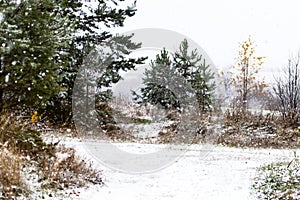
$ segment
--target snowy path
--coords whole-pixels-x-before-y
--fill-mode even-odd
[[[255,199],[251,193],[252,178],[256,172],[256,168],[265,163],[269,163],[273,161],[278,161],[291,160],[293,157],[293,150],[251,149],[242,149],[223,147],[217,146],[203,159],[200,145],[193,145],[185,155],[172,165],[160,171],[149,174],[142,174],[136,175],[120,173],[103,166],[98,167],[103,170],[104,178],[106,185],[102,187],[95,186],[86,191],[82,190],[78,199],[87,200],[96,200],[100,199],[107,200],[161,200],[175,200],[189,199],[198,200],[213,200],[218,199],[227,200]],[[140,149],[141,146],[147,149],[156,148],[154,144],[149,145],[126,143],[116,144],[122,148],[136,148]],[[84,154],[84,150],[78,143],[74,146],[81,154]]]

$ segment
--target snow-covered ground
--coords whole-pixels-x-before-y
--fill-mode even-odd
[[[251,199],[255,199],[250,187],[253,183],[252,179],[256,173],[256,168],[262,165],[276,161],[292,160],[294,154],[293,150],[255,149],[241,149],[218,146],[214,146],[209,152],[205,152],[201,145],[191,145],[185,155],[168,167],[157,172],[146,174],[130,174],[122,173],[101,165],[97,163],[97,167],[102,170],[105,186],[93,186],[87,189],[80,189],[76,198],[73,195],[72,199],[91,200],[95,199],[112,200],[128,199],[133,200],[170,200],[178,199],[209,200],[228,199],[232,200]],[[133,150],[147,152],[157,148],[157,144],[116,143],[114,144],[121,149],[131,151]],[[74,147],[79,154],[93,161],[93,157],[86,152],[82,142],[66,140],[66,145]],[[204,153],[207,156],[203,157]]]

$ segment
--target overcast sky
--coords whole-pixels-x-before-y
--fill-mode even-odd
[[[300,0],[288,0],[284,1],[274,0],[179,0],[137,0],[137,12],[135,16],[127,19],[123,28],[118,29],[119,32],[142,28],[163,28],[178,32],[187,36],[198,43],[207,53],[213,61],[217,67],[224,68],[232,65],[236,56],[239,43],[245,41],[250,34],[257,47],[257,52],[258,56],[266,56],[265,65],[262,67],[267,79],[277,70],[285,65],[290,55],[297,52],[300,48]]]

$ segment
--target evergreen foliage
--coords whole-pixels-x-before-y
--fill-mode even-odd
[[[213,81],[214,77],[214,73],[212,73],[209,65],[207,65],[205,59],[202,59],[202,55],[198,55],[197,48],[189,53],[189,47],[186,38],[180,45],[179,50],[170,58],[168,52],[164,49],[157,55],[155,60],[150,63],[150,69],[145,71],[143,82],[145,87],[141,89],[141,95],[134,92],[135,100],[141,103],[147,102],[160,105],[167,109],[177,109],[182,108],[183,105],[187,105],[191,102],[193,98],[196,99],[199,108],[203,112],[210,110],[213,100],[213,92],[215,88],[215,84]]]
[[[134,69],[137,64],[141,64],[145,58],[136,59],[126,58],[132,50],[139,48],[141,44],[136,44],[130,41],[132,36],[126,36],[118,35],[114,36],[108,31],[110,27],[123,26],[126,17],[133,17],[136,11],[135,4],[124,9],[119,8],[119,4],[122,0],[115,1],[105,0],[99,0],[92,3],[83,4],[81,1],[75,0],[70,1],[57,1],[61,3],[60,11],[63,16],[67,16],[70,21],[74,24],[75,32],[72,38],[69,42],[70,46],[67,50],[68,54],[67,58],[68,65],[60,71],[60,85],[65,88],[63,95],[59,94],[52,97],[52,104],[49,105],[47,111],[56,121],[66,121],[72,118],[72,97],[75,78],[78,73],[80,68],[84,66],[84,59],[90,54],[93,49],[98,49],[98,54],[97,59],[101,59],[95,65],[99,67],[97,71],[101,71],[97,80],[97,91],[100,91],[97,95],[97,100],[107,101],[106,100],[111,97],[111,91],[103,91],[103,89],[112,86],[110,85],[117,82],[122,78],[119,74],[119,70],[129,70]],[[99,47],[103,49],[108,48],[113,55],[109,55],[109,58],[105,57],[105,52],[99,50]],[[105,69],[101,65],[105,64]],[[53,110],[53,114],[48,112]]]
[[[211,109],[213,101],[213,92],[216,86],[213,81],[214,77],[214,73],[211,72],[210,65],[206,65],[206,60],[201,56],[204,56],[199,54],[197,49],[192,50],[189,54],[189,47],[188,42],[186,39],[181,42],[179,49],[179,52],[176,52],[174,58],[174,66],[177,70],[188,82],[191,86],[193,90],[193,95],[195,95],[196,100],[198,104],[200,111],[205,112]]]
[[[59,70],[63,65],[60,61],[59,55],[60,55],[59,49],[66,45],[65,37],[68,30],[64,25],[65,19],[59,13],[55,12],[56,6],[53,1],[47,0],[29,0],[20,2],[14,1],[9,1],[9,4],[2,0],[0,5],[2,12],[2,17],[0,25],[0,42],[1,46],[0,51],[0,110],[7,108],[21,108],[28,107],[45,108],[48,100],[54,94],[60,90],[60,86],[57,83],[57,75]]]
[[[170,109],[181,108],[178,101],[177,96],[173,91],[175,82],[174,83],[175,77],[179,75],[172,66],[172,62],[166,49],[163,49],[160,54],[156,55],[156,59],[150,63],[151,68],[145,70],[143,81],[145,85],[145,87],[141,89],[141,96],[134,92],[135,100],[139,101],[140,103],[144,102],[150,102],[148,103],[164,106],[162,107],[166,109]]]
[[[106,101],[110,96],[110,91],[103,91],[121,79],[118,71],[134,69],[136,65],[142,63],[145,58],[133,59],[126,56],[141,45],[131,42],[131,36],[114,35],[109,32],[110,27],[123,26],[125,18],[134,16],[136,11],[135,4],[125,8],[120,5],[123,0],[99,0],[91,2],[86,2],[79,0],[16,0],[8,1],[0,0],[0,96],[0,110],[13,108],[20,109],[28,108],[44,110],[51,120],[58,122],[64,122],[72,120],[72,95],[75,78],[83,64],[84,58],[88,56],[93,49],[98,49],[98,59],[105,57],[105,52],[99,50],[107,47],[112,54],[105,60],[110,62],[97,79],[97,100]],[[98,71],[104,68],[95,65],[99,67]]]

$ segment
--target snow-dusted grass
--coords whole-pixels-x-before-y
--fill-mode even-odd
[[[257,190],[259,199],[288,199],[295,200],[300,199],[300,162],[298,157],[295,153],[295,158],[288,162],[282,162],[272,163],[261,167],[257,176],[255,179],[255,182],[253,186],[254,189]]]
[[[39,163],[33,164],[33,160],[28,160],[28,164],[24,166],[22,172],[23,176],[26,180],[26,184],[28,187],[28,193],[26,197],[22,194],[19,199],[54,199],[64,199],[67,197],[72,197],[78,195],[76,191],[78,187],[85,187],[90,183],[102,185],[101,172],[93,169],[85,160],[80,157],[76,156],[74,150],[70,148],[64,148],[60,147],[55,153],[55,155],[46,160],[47,162],[43,163]]]
[[[293,150],[255,149],[249,148],[245,149],[224,147],[220,146],[212,146],[212,148],[204,148],[203,145],[190,145],[186,153],[180,159],[173,163],[168,167],[154,173],[133,175],[119,172],[104,166],[99,163],[96,166],[103,171],[105,186],[102,187],[94,186],[86,190],[80,189],[80,195],[74,199],[89,200],[97,199],[114,200],[125,199],[138,200],[142,199],[147,200],[164,199],[162,200],[185,199],[201,200],[204,199],[212,200],[225,199],[236,200],[245,199],[256,199],[257,196],[251,188],[253,184],[255,175],[257,177],[257,170],[260,166],[274,162],[283,161],[290,161],[294,154]],[[142,153],[154,151],[159,148],[158,144],[117,143],[116,143],[113,144],[125,151],[134,152],[142,152]],[[93,160],[92,155],[87,154],[82,142],[67,140],[64,142],[69,146],[75,147],[78,153]]]

